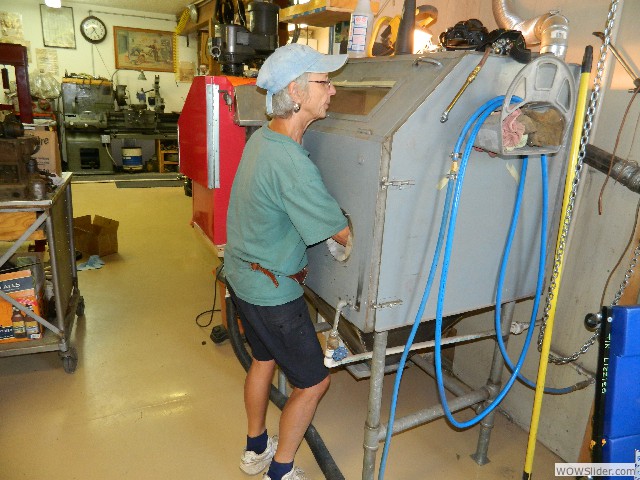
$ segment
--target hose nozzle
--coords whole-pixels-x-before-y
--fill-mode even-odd
[[[338,325],[340,317],[342,310],[349,304],[344,300],[340,300],[336,306],[336,314],[334,320],[333,328],[329,334],[326,345],[324,363],[327,368],[331,367],[333,363],[333,357],[334,353],[340,346],[340,342],[338,332]]]

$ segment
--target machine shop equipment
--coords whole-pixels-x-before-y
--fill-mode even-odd
[[[160,94],[160,75],[155,75],[153,88],[148,90],[141,89],[136,95],[137,104],[126,93],[126,88],[121,85],[117,85],[115,90],[116,108],[107,114],[108,131],[110,135],[110,150],[114,163],[121,164],[123,169],[133,171],[143,169],[143,162],[158,154],[159,142],[166,141],[175,141],[177,137],[177,121],[180,114],[173,112],[165,112],[165,103]],[[141,159],[131,163],[129,154],[133,149],[142,152]],[[147,80],[142,71],[138,80]]]
[[[255,79],[227,76],[199,76],[194,78],[178,122],[178,133],[180,164],[180,172],[192,180],[192,190],[193,202],[192,223],[200,229],[221,253],[226,243],[226,215],[232,184],[248,134],[252,131],[250,127],[260,125],[268,120],[264,112],[264,95],[259,94],[255,85]]]
[[[514,98],[534,98],[529,106],[545,111],[559,111],[570,120],[575,106],[575,67],[572,71],[558,59],[551,67],[540,61],[541,67],[523,83],[518,81],[523,65],[509,57],[490,54],[473,84],[461,95],[446,124],[440,122],[440,115],[457,92],[461,82],[478,63],[482,53],[455,51],[416,56],[384,57],[352,60],[332,80],[338,93],[332,98],[327,119],[312,124],[304,135],[303,144],[318,167],[328,189],[347,215],[352,233],[351,249],[335,253],[324,242],[308,249],[310,271],[305,285],[324,303],[334,306],[346,304],[341,313],[345,319],[343,339],[353,353],[368,352],[370,381],[369,414],[365,433],[363,479],[373,478],[377,448],[390,426],[380,424],[380,405],[387,348],[406,343],[407,332],[419,309],[437,241],[445,197],[445,186],[452,169],[452,153],[460,132],[472,113],[488,101],[512,91]],[[491,151],[500,154],[492,158],[486,151],[472,151],[467,165],[465,188],[462,192],[442,314],[445,319],[495,305],[496,286],[520,178],[522,162],[518,150],[531,158],[522,200],[527,210],[521,213],[508,262],[501,303],[510,317],[516,300],[532,297],[536,290],[537,256],[540,246],[540,219],[543,210],[540,154],[548,154],[548,224],[557,227],[568,145],[567,121],[557,143],[546,148],[517,147],[505,155],[501,144]],[[394,432],[400,432],[439,418],[428,408],[394,423]],[[433,292],[425,306],[418,332],[433,331],[433,320],[436,316],[436,296]],[[472,406],[488,399],[481,389],[458,395],[459,405]],[[480,465],[487,462],[488,435],[483,427],[474,458]],[[502,370],[502,357],[497,353],[487,383],[495,383],[495,369]],[[534,95],[523,94],[522,85],[536,86]]]
[[[343,261],[335,260],[324,243],[309,249],[310,272],[306,284],[331,306],[344,299],[353,307],[344,312],[345,318],[363,332],[386,331],[409,324],[420,300],[420,286],[426,283],[424,266],[435,247],[438,211],[442,208],[443,196],[439,186],[447,173],[451,152],[464,121],[483,101],[505,93],[523,65],[507,57],[490,55],[477,80],[461,98],[448,123],[439,125],[439,114],[454,95],[458,84],[454,79],[464,78],[482,55],[478,53],[442,52],[423,57],[405,56],[386,59],[366,59],[350,62],[333,80],[337,93],[332,100],[328,119],[310,125],[303,142],[322,173],[328,189],[349,217],[353,232],[353,245],[350,255]],[[511,163],[508,158],[491,158],[485,153],[473,153],[468,176],[475,178],[467,187],[461,214],[455,263],[451,265],[449,283],[452,294],[448,297],[445,316],[491,306],[501,251],[499,246],[506,233],[516,186],[508,168]],[[537,248],[537,215],[522,220],[510,266],[506,302],[533,295],[535,280],[530,258]],[[550,204],[557,205],[565,148],[550,161]],[[527,204],[539,205],[539,190],[532,187],[525,192]],[[427,305],[424,320],[434,319],[434,304]],[[487,212],[505,221],[494,220],[487,224]]]
[[[253,1],[248,4],[246,20],[242,10],[237,13],[240,24],[234,24],[235,12],[231,1],[221,1],[216,4],[217,11],[214,37],[209,39],[208,47],[211,54],[221,65],[223,76],[199,76],[194,79],[178,122],[178,137],[180,157],[180,172],[192,180],[193,212],[192,221],[216,246],[221,254],[226,242],[226,215],[231,186],[246,140],[255,127],[268,121],[264,111],[264,96],[258,93],[254,78],[243,77],[245,67],[256,68],[278,47],[278,17],[279,7],[268,1]],[[238,2],[239,9],[244,4]]]
[[[14,115],[9,115],[0,122],[0,201],[17,200],[40,200],[44,198],[50,185],[47,176],[38,169],[37,162],[32,156],[40,149],[38,136],[25,135],[23,126]]]
[[[102,136],[108,134],[107,114],[114,109],[112,83],[105,79],[99,79],[70,76],[65,76],[62,80],[63,136],[63,158],[67,163],[67,170],[75,172],[108,173],[113,171],[113,165],[103,145]]]
[[[343,299],[352,306],[344,312],[345,318],[363,333],[392,330],[409,324],[420,300],[420,287],[425,281],[424,266],[433,250],[437,232],[437,212],[442,208],[443,196],[439,188],[446,175],[456,137],[470,112],[486,100],[505,93],[523,65],[508,57],[490,55],[478,78],[461,98],[446,124],[439,123],[439,116],[460,86],[455,80],[465,77],[483,55],[475,52],[436,52],[423,57],[409,56],[351,60],[333,80],[337,93],[332,99],[328,118],[311,124],[304,137],[304,145],[322,173],[329,191],[336,198],[348,217],[353,231],[353,245],[348,258],[337,260],[325,244],[314,245],[308,252],[311,269],[306,284],[330,306]],[[477,179],[466,188],[456,248],[458,253],[449,280],[453,294],[447,302],[445,315],[453,315],[491,306],[495,287],[489,279],[496,279],[501,251],[497,246],[506,233],[516,187],[511,160],[478,152],[473,154],[469,174]],[[234,85],[217,85],[217,79],[234,79],[230,77],[197,77],[185,104],[180,135],[181,152],[194,151],[181,164],[181,171],[211,190],[222,188],[214,180],[222,175],[234,174],[244,140],[234,149],[236,161],[229,162],[226,131],[239,125],[230,119],[226,128],[216,116],[227,110],[236,112],[257,89],[235,86],[236,101],[225,106],[224,97]],[[535,280],[530,258],[538,247],[536,215],[531,214],[521,222],[509,270],[505,302],[532,296]],[[565,152],[566,135],[550,160],[550,204],[557,205]],[[196,140],[186,126],[197,124],[189,110],[192,105],[203,121],[209,114],[214,130],[201,132]],[[250,102],[253,106],[254,125],[266,122],[262,102]],[[525,202],[539,204],[539,189],[527,187]],[[486,211],[505,220],[486,224]],[[425,313],[425,320],[434,319],[434,304],[429,304]],[[212,95],[216,109],[205,108],[205,95]],[[224,229],[224,218],[214,218],[212,228]],[[220,234],[214,243],[220,245],[226,243],[226,235]]]
[[[0,43],[0,62],[6,65],[11,65],[15,67],[15,74],[17,93],[21,119],[23,123],[33,123],[33,110],[29,85],[28,64],[27,47],[18,44]],[[8,81],[8,77],[3,72],[3,82]],[[8,85],[3,85],[3,88],[8,88]]]
[[[70,77],[64,77],[62,81],[62,101],[64,122],[66,127],[71,130],[90,130],[99,131],[107,128],[107,113],[113,110],[113,104],[112,83],[105,79],[94,79]]]
[[[142,92],[137,102],[130,102],[126,85],[116,85],[115,90],[111,80],[72,75],[63,77],[62,98],[64,117],[64,151],[69,170],[78,173],[111,173],[115,165],[122,165],[122,148],[141,148],[145,159],[151,158],[155,153],[157,140],[171,140],[176,138],[177,113],[164,113],[164,99],[160,96],[159,75],[156,75],[153,88]]]
[[[279,7],[268,1],[253,1],[248,4],[246,26],[244,23],[240,25],[232,23],[233,14],[224,18],[218,18],[218,22],[214,28],[214,36],[209,39],[208,47],[211,54],[221,65],[222,73],[226,75],[242,76],[245,65],[258,69],[262,62],[278,47],[278,17]],[[240,21],[243,22],[243,15],[239,15]],[[217,3],[222,6],[222,1]],[[242,5],[242,1],[237,4]]]

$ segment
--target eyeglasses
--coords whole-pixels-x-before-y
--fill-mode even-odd
[[[330,88],[332,84],[331,80],[308,80],[308,82],[315,83],[323,84],[328,88]]]

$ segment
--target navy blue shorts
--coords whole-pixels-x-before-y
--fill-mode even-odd
[[[323,364],[324,355],[312,322],[307,305],[302,297],[279,306],[259,306],[240,300],[229,286],[229,292],[236,307],[254,358],[259,361],[267,361],[274,360],[286,376],[290,384],[298,388],[307,388],[318,384],[328,376],[329,371]]]

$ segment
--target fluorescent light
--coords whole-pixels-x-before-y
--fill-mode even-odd
[[[51,8],[61,8],[61,0],[45,0],[45,5]]]
[[[431,50],[433,47],[431,40],[433,36],[432,32],[428,29],[422,28],[415,28],[414,33],[414,42],[413,53],[423,53]]]

